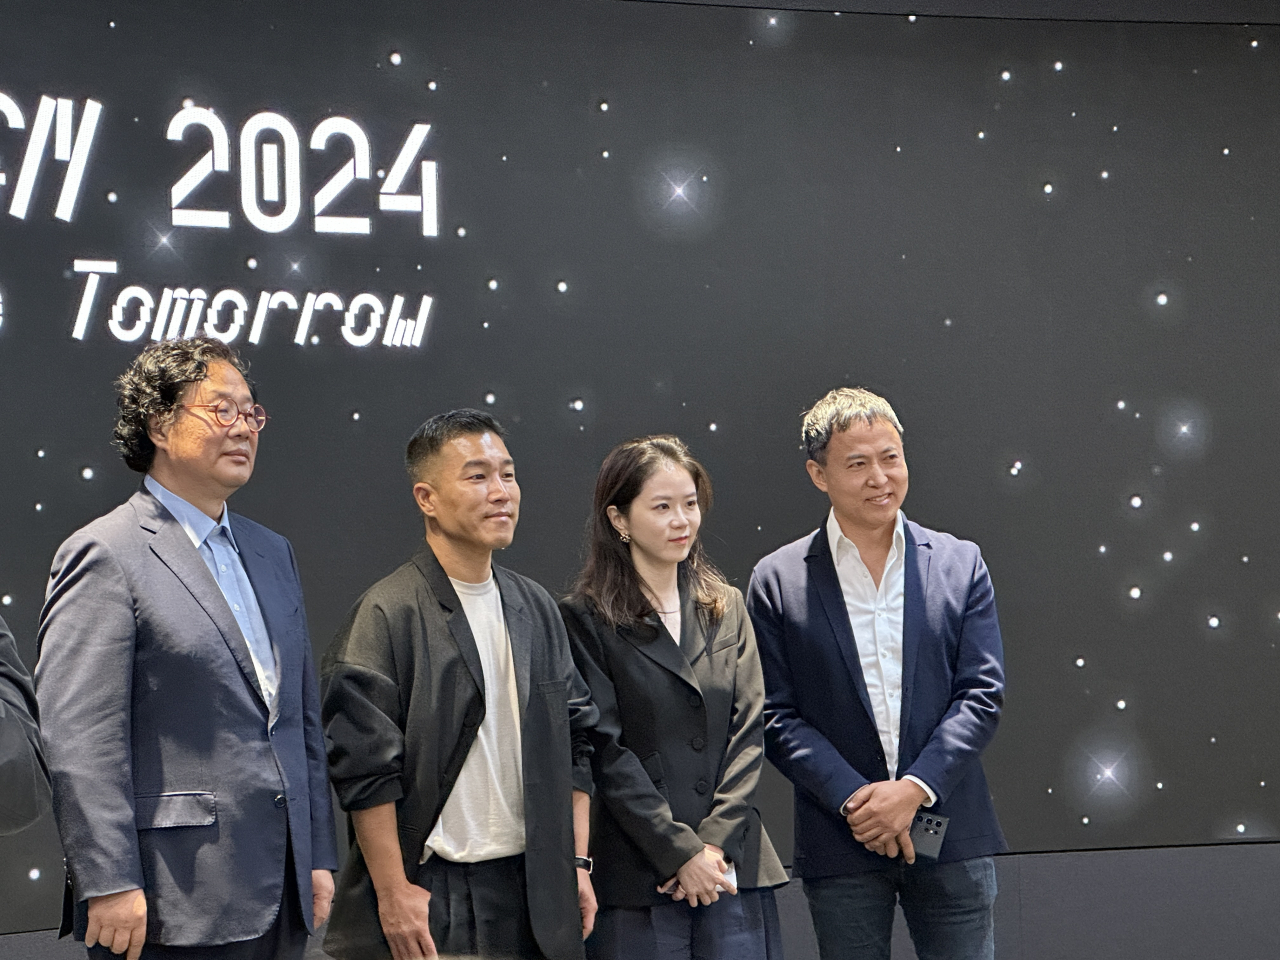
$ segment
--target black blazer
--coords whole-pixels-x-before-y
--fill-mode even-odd
[[[50,778],[45,764],[37,721],[38,708],[30,675],[18,654],[14,640],[4,620],[0,618],[0,836],[19,832],[34,822],[51,808]]]
[[[592,853],[595,859],[594,886],[601,906],[642,907],[671,902],[655,890],[708,843],[721,847],[736,869],[740,888],[782,885],[788,879],[752,804],[764,757],[763,724],[764,685],[753,632],[740,592],[732,590],[726,614],[709,636],[699,620],[693,599],[681,591],[681,635],[679,647],[655,615],[635,627],[609,628],[590,602],[562,601],[561,606],[575,660],[601,713],[592,735],[592,764],[597,790],[593,805]]]
[[[329,745],[330,770],[342,809],[349,812],[395,801],[406,876],[415,878],[425,842],[452,790],[485,714],[483,673],[476,644],[460,600],[431,549],[424,543],[413,559],[373,586],[356,604],[323,660],[324,691],[322,713]],[[516,672],[521,724],[529,911],[538,945],[548,960],[578,960],[583,954],[574,854],[571,790],[592,791],[587,731],[597,716],[586,687],[574,667],[563,625],[552,598],[535,582],[494,565]],[[340,876],[324,948],[331,956],[361,960],[391,957],[379,920],[376,893],[352,829],[350,852]]]

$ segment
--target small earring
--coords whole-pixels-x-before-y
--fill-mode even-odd
[[[631,541],[631,537],[626,533],[620,533],[620,539],[623,544],[629,544]]]

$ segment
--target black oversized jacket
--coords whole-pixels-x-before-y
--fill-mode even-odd
[[[592,824],[593,884],[601,906],[642,907],[671,901],[654,889],[707,844],[718,846],[735,866],[741,889],[785,884],[787,877],[752,804],[763,761],[763,680],[753,632],[740,592],[732,589],[726,613],[708,635],[688,594],[681,590],[681,636],[678,646],[655,615],[638,625],[610,628],[590,602],[562,601],[561,607],[576,662],[601,713],[591,734],[596,785]]]
[[[457,594],[430,548],[424,543],[412,560],[370,588],[357,603],[323,661],[323,719],[329,746],[330,771],[343,810],[348,812],[396,802],[404,869],[414,878],[425,842],[452,790],[485,714],[483,677],[476,644]],[[538,946],[549,960],[577,960],[583,955],[574,858],[571,790],[592,791],[588,732],[598,714],[574,665],[563,625],[553,599],[535,582],[494,565],[515,666],[520,707],[529,909]],[[379,923],[376,895],[353,830],[352,848],[340,876],[324,949],[342,960],[374,960],[391,956]]]

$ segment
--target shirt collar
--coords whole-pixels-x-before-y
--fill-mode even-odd
[[[838,564],[844,552],[851,550],[860,558],[856,545],[846,537],[841,529],[833,508],[829,512],[826,528],[827,537],[834,563]],[[888,559],[890,563],[905,556],[905,531],[904,527],[905,515],[900,509],[896,517],[892,548]]]
[[[189,502],[170,491],[148,474],[144,479],[144,485],[174,517],[198,549],[216,529],[223,528],[233,548],[239,551],[229,523],[229,512],[224,502],[221,520],[215,521]]]

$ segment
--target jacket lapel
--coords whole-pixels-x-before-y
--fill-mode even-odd
[[[430,547],[424,541],[413,560],[442,608],[449,613],[447,625],[463,659],[483,699],[485,690],[484,676],[476,643],[460,601],[450,581]]]
[[[150,549],[172,572],[212,620],[249,685],[265,708],[266,702],[259,684],[247,643],[215,579],[182,527],[154,496],[144,489],[135,494],[132,501],[142,528],[152,534],[149,544]]]
[[[699,660],[707,651],[708,638],[699,616],[695,598],[682,586],[680,591],[681,621],[681,635],[679,639],[679,648],[687,661],[696,670]]]
[[[521,600],[512,575],[509,571],[494,565],[493,569],[502,599],[503,609],[516,675],[518,696],[522,717],[529,698],[533,636],[533,625]]]
[[[683,605],[682,618],[682,647],[697,679],[707,681],[709,691],[717,682],[717,670],[727,670],[729,677],[736,676],[736,662],[738,651],[736,633],[731,639],[736,642],[729,643],[720,653],[713,654],[724,620],[714,620],[706,627],[699,616],[696,603],[692,601]]]
[[[655,613],[632,626],[620,626],[617,630],[618,635],[629,642],[651,660],[678,676],[701,695],[701,688],[683,648],[672,642],[670,636],[663,628]],[[689,625],[691,611],[687,605],[682,605],[682,642],[691,629],[697,631],[697,624]]]
[[[839,583],[825,527],[818,528],[814,535],[806,559],[811,579],[819,595],[838,649],[853,680],[856,691],[869,719],[875,726],[875,716],[869,698],[857,648],[842,590]]]
[[[926,605],[932,549],[924,529],[909,521],[905,525],[904,587],[902,641],[903,646],[902,689],[899,729],[906,732],[914,688],[914,673],[922,636],[927,626]]]

